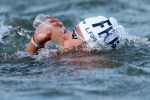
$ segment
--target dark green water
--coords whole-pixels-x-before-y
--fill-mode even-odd
[[[65,1],[59,0],[1,0],[0,3],[0,100],[101,100],[149,100],[150,98],[150,51],[150,45],[149,41],[150,33],[150,22],[149,18],[150,14],[150,0],[63,0]],[[49,56],[48,50],[44,49],[40,55],[36,55],[29,54],[24,52],[31,38],[34,33],[34,28],[32,27],[32,23],[34,19],[38,14],[47,14],[57,18],[64,23],[67,30],[71,30],[81,21],[86,18],[99,15],[104,16],[108,18],[113,17],[117,19],[119,24],[123,26],[128,34],[127,37],[129,41],[125,43],[122,47],[115,50],[111,50],[101,54],[100,53],[88,55],[94,57],[98,56],[102,59],[84,59],[81,55],[69,54],[67,57],[63,56],[59,58]],[[58,45],[52,42],[48,43],[49,48],[57,49]]]

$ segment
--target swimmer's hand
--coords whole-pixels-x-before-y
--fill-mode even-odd
[[[48,29],[47,33],[43,33],[39,30],[36,30],[34,36],[34,42],[35,42],[39,45],[43,45],[44,48],[45,43],[50,40],[51,40],[50,35],[51,35],[51,31],[49,30]],[[44,16],[46,17],[47,20],[48,18],[48,22],[52,24],[54,26],[56,26],[62,28],[63,24],[62,22],[58,22],[60,21],[56,18],[52,18],[48,15]],[[35,47],[35,44],[34,46],[31,40],[30,42],[26,49],[26,52],[36,53],[37,52],[39,48],[37,47]],[[66,33],[67,32],[64,28],[64,32]],[[32,38],[33,40],[33,37]]]
[[[37,30],[35,32],[34,38],[35,36],[35,42],[40,45],[42,45],[46,43],[48,41],[52,39],[50,39],[51,31],[49,30],[48,29],[47,33],[42,33],[41,31]],[[45,18],[49,20],[47,21],[52,24],[54,26],[56,26],[62,28],[63,24],[62,22],[58,22],[60,21],[56,18],[52,18],[48,15],[46,15]],[[67,32],[65,28],[64,31],[65,32]]]
[[[56,26],[62,28],[63,27],[63,23],[62,22],[58,22],[60,21],[56,18],[52,18],[48,15],[44,16],[46,17],[46,20],[47,18],[49,22],[52,23],[53,26]],[[64,33],[68,32],[67,31],[67,30],[63,28],[64,29]]]

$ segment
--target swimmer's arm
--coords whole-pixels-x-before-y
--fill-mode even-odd
[[[32,42],[33,41],[30,41],[26,49],[26,52],[35,53],[37,52],[39,48],[34,46]]]
[[[26,52],[35,53],[40,49],[36,47],[35,47],[32,42],[31,40],[30,42],[27,48],[26,47]],[[49,53],[53,55],[57,55],[57,50],[53,49],[51,49],[50,48]],[[46,46],[46,48],[47,48],[47,47]]]
[[[26,49],[26,52],[35,53],[37,52],[39,48],[43,48],[46,42],[50,40],[50,31],[47,31],[47,33],[42,33],[41,31],[37,30],[36,29],[35,33],[29,43],[29,44]],[[41,47],[36,47],[36,45],[35,44],[41,45],[39,46]]]
[[[41,32],[38,30],[36,30],[35,33],[35,42],[40,45],[44,45],[46,42],[50,40],[50,33],[52,32],[49,31],[45,34]],[[51,18],[50,16],[46,15],[45,17],[47,18],[50,23],[52,23],[53,26],[57,26],[62,27],[63,25],[63,23],[62,22],[58,22],[60,21],[56,18]],[[35,53],[39,50],[39,48],[34,46],[32,42],[33,41],[30,41],[26,49],[26,52]],[[64,31],[66,32],[65,28]]]

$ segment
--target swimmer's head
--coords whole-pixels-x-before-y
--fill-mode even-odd
[[[104,46],[109,46],[113,48],[116,48],[116,46],[120,41],[119,35],[117,35],[121,33],[118,33],[114,30],[118,27],[121,27],[120,25],[118,26],[118,24],[116,20],[117,19],[115,19],[111,17],[108,19],[102,16],[96,16],[98,17],[94,17],[88,18],[79,23],[79,26],[82,33],[86,42],[91,46],[89,47],[97,47],[104,48]]]
[[[66,51],[70,50],[72,47],[76,47],[80,45],[85,41],[86,41],[87,46],[91,46],[88,48],[100,50],[106,47],[116,48],[117,44],[121,41],[120,40],[119,34],[123,31],[117,31],[115,30],[119,28],[118,27],[122,30],[124,30],[124,28],[117,23],[116,19],[112,18],[112,17],[108,19],[102,16],[100,16],[96,17],[88,18],[81,22],[75,27],[73,31],[68,32],[64,34],[65,40],[59,43],[59,51],[65,50]]]

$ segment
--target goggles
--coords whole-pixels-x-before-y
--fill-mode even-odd
[[[72,39],[79,39],[83,41],[85,41],[85,39],[84,39],[79,35],[75,29],[73,30]]]

